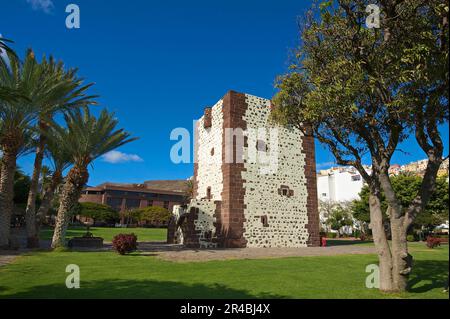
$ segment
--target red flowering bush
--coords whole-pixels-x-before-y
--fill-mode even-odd
[[[430,248],[434,248],[440,246],[440,239],[435,237],[429,236],[428,235],[426,242],[427,247]]]
[[[119,234],[115,236],[114,237],[112,243],[113,247],[118,253],[122,255],[135,251],[137,248],[137,237],[136,235],[132,233],[133,234]]]

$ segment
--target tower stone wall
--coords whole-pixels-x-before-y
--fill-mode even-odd
[[[230,91],[211,108],[206,108],[203,117],[197,122],[194,173],[194,198],[185,210],[185,214],[191,214],[188,219],[191,229],[184,228],[189,238],[189,246],[206,247],[299,247],[319,245],[319,220],[315,169],[314,138],[304,135],[299,129],[274,126],[269,121],[271,106],[270,100],[247,94]]]

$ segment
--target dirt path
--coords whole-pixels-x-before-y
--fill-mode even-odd
[[[331,256],[342,255],[365,254],[375,254],[376,252],[374,247],[354,245],[344,245],[325,247],[280,248],[251,248],[229,249],[189,249],[185,248],[181,245],[172,245],[161,242],[139,242],[138,249],[142,255],[155,256],[164,260],[179,262],[200,262],[212,260],[252,259],[278,258],[311,256]],[[16,257],[28,251],[27,249],[21,249],[17,251],[0,251],[0,267],[13,262]],[[112,250],[111,243],[105,243],[103,249],[75,249],[78,250],[101,251]],[[42,241],[43,246],[47,246],[49,243]]]
[[[283,258],[288,257],[317,256],[329,256],[355,254],[375,254],[375,247],[345,245],[341,246],[323,247],[286,248],[253,248],[231,249],[185,249],[178,245],[167,245],[160,243],[148,243],[139,243],[139,249],[142,254],[156,256],[164,260],[186,262],[190,262],[216,260],[243,259]]]
[[[16,257],[20,255],[20,253],[18,252],[4,251],[0,250],[0,267],[8,264],[12,262]]]
[[[15,237],[19,244],[20,249],[14,250],[0,250],[0,267],[8,264],[12,262],[19,256],[26,253],[31,252],[36,250],[24,248],[26,245],[26,235],[24,229],[12,229],[11,235]],[[40,246],[39,250],[45,250],[50,248],[51,241],[47,240],[40,240]]]

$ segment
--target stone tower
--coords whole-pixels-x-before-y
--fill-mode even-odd
[[[271,108],[270,100],[246,94],[230,91],[212,107],[206,109],[196,125],[193,200],[186,206],[178,206],[174,208],[174,216],[169,226],[168,242],[178,242],[190,247],[299,247],[319,245],[319,219],[316,180],[314,141],[312,137],[306,136],[298,129],[273,126],[268,121]]]

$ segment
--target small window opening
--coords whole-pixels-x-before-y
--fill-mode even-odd
[[[268,227],[269,226],[268,221],[267,215],[262,215],[261,218],[261,223],[262,223],[264,227]]]
[[[257,150],[258,151],[267,152],[268,148],[266,143],[262,140],[257,140],[256,146]]]

